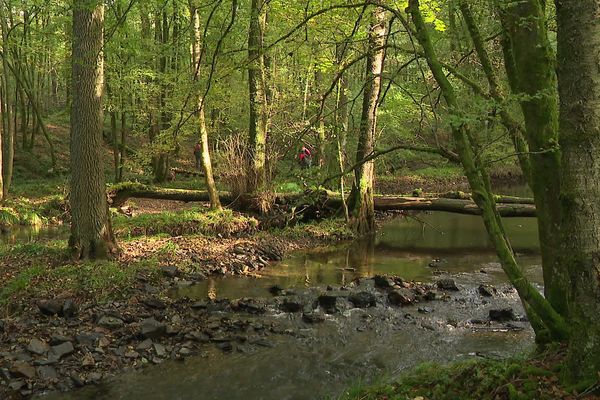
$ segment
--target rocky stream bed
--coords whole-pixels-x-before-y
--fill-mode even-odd
[[[137,292],[126,301],[105,303],[85,302],[78,304],[70,299],[39,299],[17,316],[0,320],[0,398],[17,399],[50,392],[61,392],[109,381],[123,372],[202,355],[215,349],[227,354],[259,352],[277,345],[279,336],[305,341],[310,338],[312,326],[333,321],[345,324],[344,330],[372,332],[374,340],[386,330],[412,330],[416,333],[431,331],[491,331],[502,332],[530,330],[529,324],[520,314],[522,310],[513,289],[507,286],[474,285],[449,276],[441,276],[433,283],[406,282],[401,277],[380,275],[369,278],[356,278],[347,285],[295,289],[273,286],[265,290],[265,297],[255,298],[201,300],[163,296],[165,292],[147,283],[144,276],[139,275]],[[166,284],[174,290],[194,283],[180,278],[177,269],[164,268]]]

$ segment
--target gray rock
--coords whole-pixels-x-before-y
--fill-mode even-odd
[[[38,339],[33,338],[35,339],[31,339],[27,347],[28,351],[34,354],[40,355],[44,355],[50,348],[48,344]]]
[[[239,307],[243,310],[249,313],[254,314],[260,314],[265,313],[266,309],[265,305],[261,302],[256,300],[250,299],[243,299],[238,302]]]
[[[146,298],[148,299],[143,299],[141,302],[145,305],[150,308],[157,309],[163,309],[167,308],[165,302],[157,298]]]
[[[319,323],[325,321],[325,317],[322,313],[316,312],[311,312],[307,313],[303,313],[303,314],[302,318],[304,322],[313,324],[314,323]]]
[[[73,382],[74,386],[79,387],[81,387],[85,385],[84,381],[83,380],[75,371],[71,372],[69,376]]]
[[[37,368],[37,373],[39,378],[45,381],[52,381],[58,379],[58,374],[55,368],[51,366],[41,366]]]
[[[220,342],[216,344],[216,347],[225,352],[228,352],[233,350],[233,346],[232,346],[231,342]]]
[[[12,380],[9,384],[9,388],[14,391],[18,391],[20,390],[26,385],[24,381],[20,380]]]
[[[166,349],[164,345],[158,343],[154,343],[154,349],[158,357],[164,357],[166,354]]]
[[[453,279],[445,278],[447,279],[442,279],[437,282],[438,289],[439,288],[443,290],[454,291],[459,291],[459,289]]]
[[[124,321],[121,319],[116,317],[110,316],[102,316],[98,321],[98,325],[100,326],[111,330],[120,328],[124,326]]]
[[[177,281],[175,284],[178,289],[186,288],[191,286],[195,283],[194,282],[185,280],[180,280],[182,281]]]
[[[102,374],[100,373],[94,372],[96,373],[90,373],[87,378],[86,382],[93,383],[98,383],[102,378]]]
[[[343,310],[346,303],[346,299],[348,296],[348,292],[338,291],[328,291],[318,296],[317,301],[318,303],[327,314],[333,314]]]
[[[281,309],[286,312],[291,312],[293,313],[302,311],[303,307],[303,304],[298,300],[300,299],[292,298],[285,298],[281,306]]]
[[[51,358],[61,359],[63,357],[72,354],[75,350],[72,343],[70,342],[66,342],[59,345],[53,346],[51,347],[49,352],[48,353],[48,357]]]
[[[348,298],[349,301],[354,304],[355,307],[359,308],[376,307],[376,299],[375,295],[369,292],[363,291],[361,292],[351,294]]]
[[[403,289],[394,290],[388,293],[388,300],[390,304],[398,306],[410,305],[415,301],[416,297],[414,293],[411,290],[403,288]]]
[[[166,335],[166,325],[157,321],[153,318],[147,318],[142,321],[141,328],[141,335],[145,338],[156,339]]]
[[[76,340],[78,344],[86,346],[90,348],[96,347],[96,345],[98,341],[102,336],[101,334],[93,332],[84,332],[76,336]]]
[[[432,313],[434,310],[432,308],[428,307],[419,307],[418,310],[419,313],[425,314]]]
[[[42,314],[51,316],[56,315],[62,312],[63,303],[59,300],[53,299],[48,300],[38,300],[37,305]]]
[[[151,339],[146,339],[136,346],[136,350],[138,351],[142,351],[150,349],[152,347],[153,343]]]
[[[70,299],[68,299],[63,303],[61,311],[61,315],[66,318],[71,318],[78,314],[78,306]]]
[[[33,379],[36,375],[36,370],[33,366],[26,362],[18,361],[11,366],[10,370],[11,374],[16,377],[20,378]]]
[[[516,317],[512,308],[505,308],[503,309],[495,309],[489,310],[489,319],[493,321],[504,322],[508,321],[512,321],[516,319]]]
[[[485,297],[493,297],[497,292],[496,288],[490,285],[486,285],[482,284],[478,287],[478,290],[479,294]]]
[[[50,338],[50,345],[57,345],[74,340],[70,337],[64,336],[65,335],[56,334],[52,334]]]
[[[377,275],[372,279],[374,279],[374,283],[376,287],[381,288],[389,288],[394,286],[395,284],[394,280],[389,277],[382,275]]]
[[[191,354],[192,352],[189,348],[185,347],[183,347],[177,352],[183,356],[187,356]]]

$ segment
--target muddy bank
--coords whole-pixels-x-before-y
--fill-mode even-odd
[[[202,354],[212,348],[227,353],[248,353],[276,346],[280,336],[301,340],[306,339],[306,327],[333,321],[344,324],[348,331],[373,332],[374,341],[383,331],[404,329],[422,333],[440,331],[521,331],[531,329],[522,316],[518,300],[512,288],[473,285],[444,275],[431,284],[406,281],[398,277],[379,276],[367,279],[356,279],[344,286],[292,289],[277,287],[265,288],[265,297],[253,298],[208,300],[204,299],[174,298],[147,282],[147,277],[140,273],[133,296],[124,301],[101,304],[91,301],[78,303],[70,300],[38,299],[19,315],[2,319],[0,323],[0,395],[4,398],[25,398],[38,393],[69,390],[106,381],[126,371]],[[169,270],[163,270],[164,275],[173,295],[183,282]]]

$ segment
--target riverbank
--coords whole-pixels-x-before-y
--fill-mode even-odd
[[[49,390],[62,391],[98,381],[121,370],[195,354],[190,343],[221,342],[207,338],[197,330],[216,323],[224,330],[230,330],[228,324],[215,317],[212,322],[197,316],[208,308],[226,309],[230,312],[239,311],[227,301],[198,305],[188,300],[172,300],[170,294],[179,289],[190,287],[212,276],[239,275],[259,278],[260,271],[271,263],[280,260],[290,251],[329,244],[353,238],[343,221],[337,220],[258,232],[255,219],[230,212],[213,213],[178,210],[185,213],[184,223],[170,214],[145,215],[115,221],[121,250],[118,258],[110,261],[73,263],[69,257],[66,240],[62,239],[28,243],[5,247],[0,256],[0,398],[27,396]],[[163,338],[163,345],[151,343],[145,339]],[[155,357],[145,358],[141,356],[144,351],[152,351]],[[181,327],[176,330],[166,330],[166,323]],[[161,233],[149,237],[150,230]]]
[[[511,400],[573,400],[582,399],[595,400],[600,399],[600,385],[596,383],[583,382],[579,384],[564,384],[561,379],[561,371],[565,366],[566,348],[553,348],[541,353],[532,354],[528,359],[525,355],[499,360],[472,360],[443,365],[429,363],[423,364],[394,381],[370,386],[359,386],[350,390],[338,400],[404,400],[408,399],[433,400],[446,400],[467,399],[490,400],[504,399]]]

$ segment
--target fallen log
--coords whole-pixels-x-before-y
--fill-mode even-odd
[[[481,215],[481,210],[472,200],[440,197],[383,196],[375,196],[374,201],[375,209],[381,211],[400,211],[404,210],[427,211],[439,211],[471,215]],[[121,183],[109,189],[108,195],[111,206],[120,207],[130,198],[140,198],[190,202],[209,202],[208,192],[198,190],[168,189],[150,186],[138,183]],[[318,193],[300,194],[296,193],[290,194],[280,193],[272,197],[274,203],[279,205],[290,204],[312,204],[323,208],[338,209],[342,204],[340,196],[330,192],[320,192]],[[502,217],[536,217],[536,212],[534,204],[520,203],[512,203],[513,199],[511,198],[505,203],[498,202],[497,209]],[[237,203],[237,208],[257,211],[252,207],[253,202],[237,202],[238,198],[227,192],[218,192],[222,203]]]

